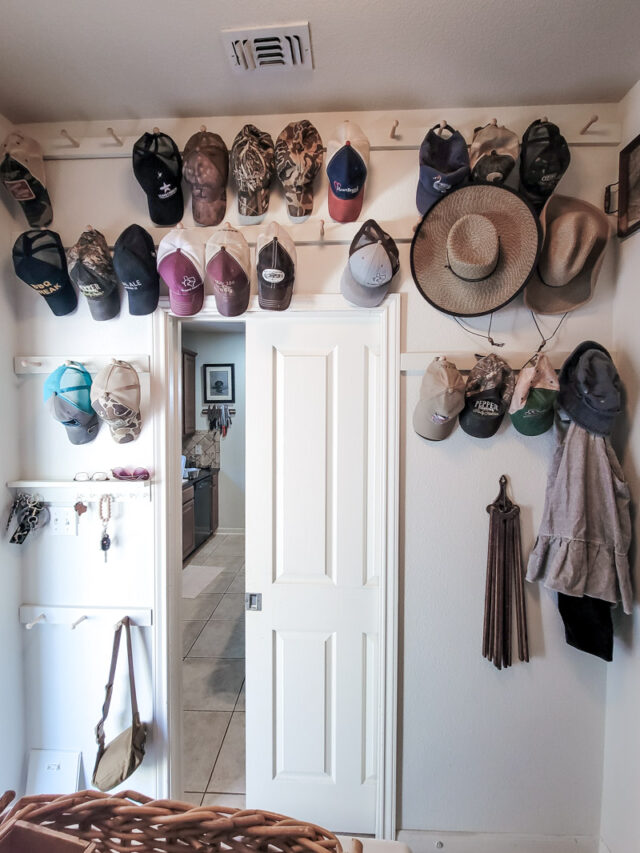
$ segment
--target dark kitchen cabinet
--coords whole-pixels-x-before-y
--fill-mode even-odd
[[[183,438],[193,435],[196,430],[196,357],[197,353],[187,349],[182,349],[182,434]]]
[[[219,525],[218,488],[218,471],[212,471],[212,483],[211,488],[212,492],[211,497],[211,525],[212,533],[215,533]]]
[[[195,549],[195,511],[194,490],[193,486],[188,486],[183,488],[182,495],[182,552],[183,560]]]

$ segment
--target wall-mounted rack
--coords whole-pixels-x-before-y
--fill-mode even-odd
[[[111,355],[84,355],[71,356],[67,355],[41,356],[35,355],[31,356],[14,356],[14,371],[15,375],[30,374],[50,374],[65,361],[73,361],[81,363],[90,374],[94,374],[110,364],[115,356]],[[150,372],[150,355],[118,355],[118,360],[125,361],[131,364],[139,374],[145,374]]]
[[[454,363],[462,373],[469,372],[475,365],[477,361],[474,352],[450,352],[444,351],[418,352],[406,352],[401,354],[400,361],[400,372],[407,374],[422,374],[436,356],[446,356],[447,360]],[[516,372],[533,356],[533,351],[525,352],[497,352]],[[570,354],[568,351],[550,351],[545,353],[549,359],[553,368],[559,370]]]
[[[128,616],[130,618],[132,627],[150,627],[153,623],[153,612],[151,608],[112,607],[89,607],[31,604],[22,604],[19,610],[19,621],[30,630],[37,625],[66,625],[73,629],[78,629],[82,624],[95,623],[107,624],[114,628],[119,621]]]
[[[7,487],[16,491],[33,492],[40,496],[45,503],[67,505],[71,505],[77,501],[82,501],[86,503],[98,502],[103,495],[110,494],[113,501],[151,500],[151,481],[138,480],[132,481],[114,480],[76,481],[72,480],[64,481],[42,480],[17,480],[6,483]]]
[[[231,415],[235,415],[237,411],[235,407],[229,407],[229,414]],[[201,409],[201,415],[206,415],[208,412],[208,407],[205,407]],[[223,403],[219,405],[226,405]],[[216,404],[210,404],[213,405],[218,405]]]

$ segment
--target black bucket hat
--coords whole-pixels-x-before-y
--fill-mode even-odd
[[[558,407],[564,409],[571,420],[589,432],[607,437],[611,432],[615,419],[621,410],[621,381],[614,364],[607,350],[598,343],[591,341],[585,341],[578,346],[564,363],[559,377],[560,389],[558,397]]]

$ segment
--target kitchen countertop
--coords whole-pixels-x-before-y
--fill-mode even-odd
[[[220,470],[218,468],[214,468],[206,469],[202,468],[199,473],[198,476],[192,479],[182,479],[182,485],[183,489],[191,485],[195,485],[198,481],[210,476],[215,473],[216,473]]]

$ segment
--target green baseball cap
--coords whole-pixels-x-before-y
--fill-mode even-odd
[[[510,409],[510,417],[515,428],[522,434],[529,436],[539,435],[547,431],[553,424],[556,400],[559,389],[559,383],[555,372],[547,356],[541,353],[536,355],[530,364],[521,370],[516,385]]]

